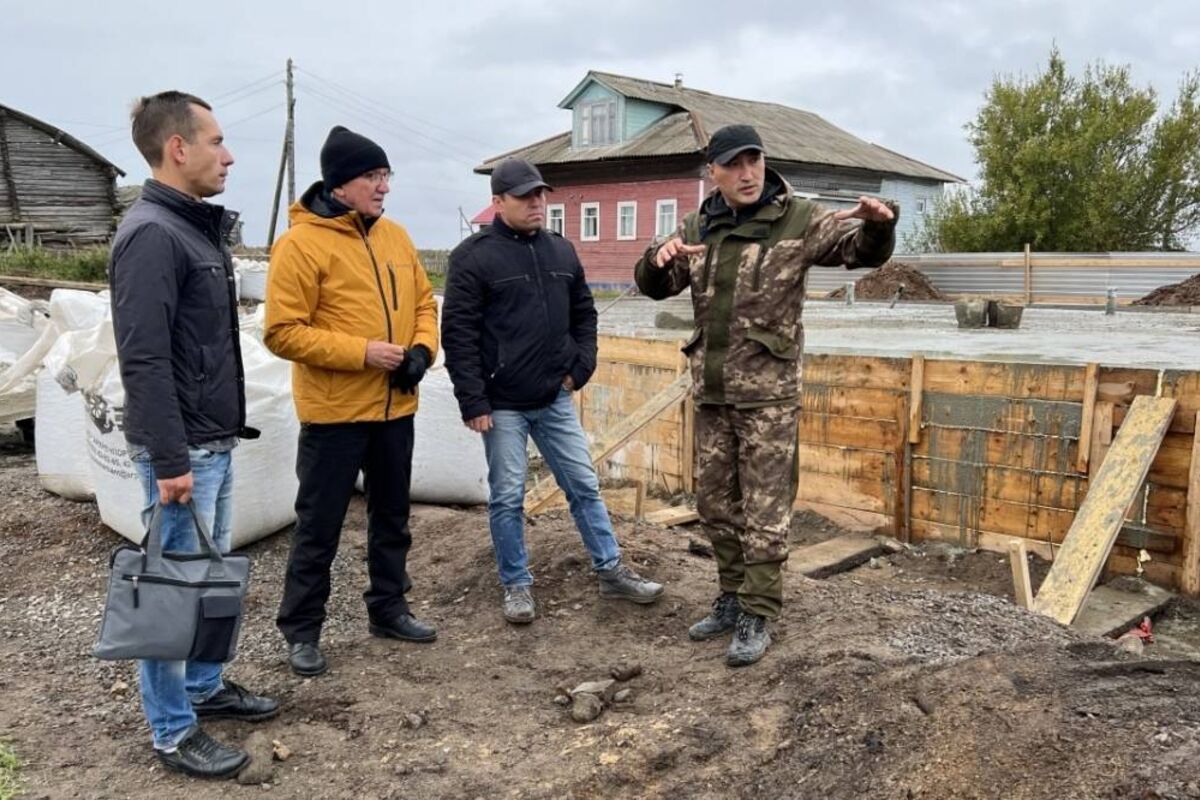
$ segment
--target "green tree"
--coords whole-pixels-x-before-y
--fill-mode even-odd
[[[1185,74],[1176,100],[1161,112],[1154,89],[1133,86],[1127,66],[1114,67],[1100,63],[1086,68],[1082,78],[1070,76],[1059,50],[1053,49],[1046,70],[1030,79],[995,78],[977,118],[966,126],[981,171],[977,185],[950,193],[935,207],[922,235],[912,244],[919,249],[942,251],[1014,251],[1028,243],[1037,251],[1179,250],[1200,227],[1200,72]]]

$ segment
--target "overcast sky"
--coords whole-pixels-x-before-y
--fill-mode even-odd
[[[419,247],[450,247],[459,240],[458,208],[470,217],[488,202],[487,179],[471,171],[483,159],[569,129],[569,113],[556,106],[591,68],[670,83],[677,71],[689,87],[810,110],[862,138],[971,179],[977,173],[964,131],[996,74],[1030,74],[1042,68],[1055,41],[1074,73],[1095,60],[1130,65],[1136,84],[1153,86],[1169,103],[1183,74],[1200,64],[1200,10],[1189,0],[1058,2],[1030,0],[817,3],[789,0],[752,3],[609,0],[602,2],[334,2],[217,0],[195,3],[0,0],[5,32],[0,53],[0,102],[59,126],[93,146],[128,173],[124,183],[141,182],[149,172],[129,140],[127,110],[136,96],[175,87],[212,101],[236,159],[222,203],[243,213],[248,244],[265,242],[284,125],[284,65],[289,56],[297,62],[297,194],[319,177],[318,150],[330,126],[341,123],[380,142],[397,172],[386,213],[406,225]]]

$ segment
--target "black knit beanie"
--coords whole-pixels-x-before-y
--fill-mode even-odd
[[[335,126],[330,131],[320,151],[320,162],[322,179],[327,190],[332,190],[363,174],[379,168],[391,168],[383,149],[373,141],[342,126]]]

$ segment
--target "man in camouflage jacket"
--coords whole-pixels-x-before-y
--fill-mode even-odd
[[[782,563],[787,558],[787,538],[798,479],[796,456],[803,338],[801,319],[808,269],[812,266],[877,267],[893,252],[897,206],[864,196],[855,208],[833,212],[793,195],[785,179],[765,166],[763,144],[753,127],[733,124],[715,132],[707,149],[709,177],[716,186],[697,211],[686,217],[679,233],[650,247],[636,266],[636,285],[650,298],[663,299],[691,288],[696,330],[682,348],[688,354],[696,401],[697,508],[715,550],[721,592],[710,614],[688,630],[692,639],[703,640],[736,629],[726,659],[732,667],[760,660],[771,640],[765,622],[778,617],[782,607]]]

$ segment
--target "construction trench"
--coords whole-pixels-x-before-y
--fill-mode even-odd
[[[601,601],[561,498],[531,478],[528,539],[540,618],[526,629],[503,624],[484,509],[478,506],[419,505],[412,518],[414,603],[441,631],[431,647],[397,646],[368,636],[360,596],[366,583],[364,503],[354,499],[337,561],[324,645],[332,670],[314,681],[292,675],[273,624],[289,544],[286,532],[247,545],[255,565],[234,679],[282,699],[284,713],[262,727],[220,721],[213,732],[256,753],[255,787],[189,782],[159,770],[150,751],[132,665],[90,659],[111,548],[121,539],[102,524],[96,504],[67,501],[41,489],[32,448],[10,427],[0,444],[0,732],[24,758],[29,797],[226,797],[267,789],[286,797],[425,797],[1200,798],[1200,446],[1200,315],[1178,312],[1027,307],[1019,330],[958,330],[950,304],[809,302],[797,500],[784,612],[765,661],[741,672],[724,667],[724,642],[693,644],[685,632],[715,596],[715,568],[702,531],[689,518],[694,467],[690,408],[678,345],[687,331],[654,325],[661,311],[688,320],[688,303],[627,298],[602,316],[600,367],[578,400],[623,546],[636,568],[668,584],[666,599],[645,609]],[[600,702],[593,720],[573,720],[572,690],[589,681]]]

